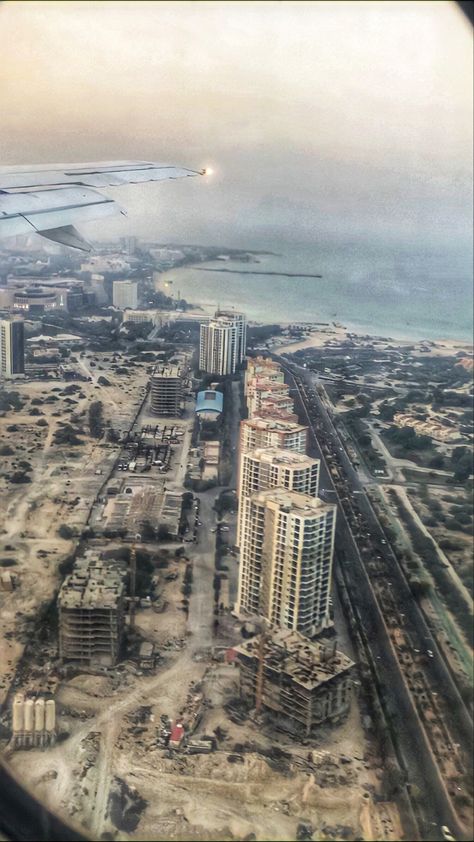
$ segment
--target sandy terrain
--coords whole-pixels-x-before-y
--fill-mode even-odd
[[[292,342],[285,344],[279,344],[274,350],[279,353],[290,353],[309,348],[321,348],[329,343],[340,343],[346,341],[348,333],[356,333],[345,327],[336,327],[331,325],[326,328],[316,329],[310,337],[300,342]],[[441,339],[429,345],[431,355],[440,356],[454,356],[461,350],[468,356],[473,354],[473,344],[456,340]],[[408,339],[391,339],[387,336],[383,341],[374,336],[370,339],[377,348],[382,349],[389,345],[402,349],[411,346],[416,346],[414,354],[421,353],[425,356],[425,352],[420,352],[420,342]],[[357,333],[357,340],[362,344],[366,344],[367,340],[363,339],[367,334]]]
[[[15,752],[10,761],[17,772],[30,780],[38,794],[52,807],[79,821],[97,838],[105,831],[113,833],[115,839],[240,839],[253,831],[257,839],[294,840],[298,821],[310,821],[318,838],[327,838],[323,829],[343,826],[351,828],[347,838],[400,839],[396,810],[392,816],[395,832],[382,823],[371,797],[382,774],[378,760],[370,756],[355,702],[343,726],[323,729],[316,746],[302,747],[282,734],[271,734],[249,721],[242,725],[233,724],[226,717],[221,703],[235,693],[238,674],[234,667],[194,661],[192,646],[183,652],[171,654],[156,675],[144,678],[79,676],[62,685],[57,698],[61,709],[60,728],[67,728],[71,735],[64,743],[46,752],[34,752],[34,766],[31,752]],[[220,724],[224,731],[214,754],[194,756],[173,753],[172,757],[155,743],[162,714],[175,715],[179,706],[189,710],[190,693],[204,679],[202,687],[207,703],[195,737],[203,737]],[[109,794],[117,779],[124,781],[133,793],[147,802],[134,831],[118,833],[111,820]],[[279,766],[259,753],[277,746],[292,756]],[[236,743],[245,743],[249,746],[240,763],[230,762]],[[145,714],[140,720],[136,717],[145,705]]]
[[[188,622],[180,604],[184,562],[171,558],[168,567],[158,569],[156,591],[160,598],[155,608],[137,610],[136,631],[156,645],[160,660],[152,673],[144,673],[128,660],[106,675],[79,674],[62,680],[56,693],[60,742],[47,750],[14,751],[8,758],[13,770],[52,809],[86,829],[89,838],[191,840],[238,840],[253,832],[256,839],[293,840],[300,820],[311,822],[314,839],[341,838],[342,828],[347,839],[401,839],[396,809],[375,804],[373,795],[380,790],[381,766],[363,729],[356,698],[347,720],[338,727],[322,727],[317,739],[303,746],[287,735],[270,731],[270,721],[231,722],[223,706],[238,695],[238,669],[209,659],[208,650],[213,643],[212,624],[213,535],[203,530],[198,545],[185,544],[187,555],[194,560],[195,575]],[[2,557],[7,555],[5,544],[14,548],[20,587],[11,594],[3,595],[10,624],[4,631],[18,629],[18,610],[36,614],[39,604],[50,599],[59,581],[57,563],[71,551],[72,541],[57,539],[57,528],[61,522],[82,530],[92,503],[119,450],[86,437],[81,448],[56,447],[51,443],[57,421],[48,404],[40,406],[47,421],[31,459],[33,483],[8,489],[8,514],[1,539]],[[81,384],[83,405],[73,408],[77,414],[100,396],[110,417],[126,426],[138,406],[144,378],[135,371],[124,383],[98,392],[95,367],[92,382]],[[195,738],[201,739],[219,728],[217,750],[207,756],[170,752],[160,743],[161,717],[182,717]],[[10,439],[5,427],[24,416],[25,432],[32,433],[33,424],[26,408],[0,420],[0,430]],[[209,524],[213,493],[201,495],[201,516]],[[186,459],[175,466],[174,480],[180,483]],[[136,804],[136,818],[128,824],[126,805]],[[287,754],[282,761],[268,756],[276,747]],[[8,672],[12,675],[14,656],[9,654]],[[31,383],[19,387],[30,395]],[[79,458],[71,460],[71,450],[78,450]],[[88,360],[84,359],[85,371],[91,371]],[[41,384],[47,395],[49,384]],[[176,579],[165,578],[176,571]],[[102,475],[94,473],[100,464]]]
[[[12,593],[0,590],[0,704],[5,700],[14,668],[33,629],[32,623],[40,606],[48,603],[59,584],[58,566],[71,552],[85,524],[93,501],[118,452],[117,446],[90,437],[87,432],[87,412],[89,404],[100,399],[103,403],[105,419],[114,424],[130,425],[140,400],[140,391],[147,381],[145,365],[130,371],[129,375],[120,377],[109,371],[102,371],[114,386],[100,389],[96,382],[97,374],[91,382],[80,382],[78,391],[71,394],[60,394],[73,384],[59,381],[31,382],[17,382],[10,388],[19,394],[24,404],[19,411],[9,410],[0,419],[0,445],[14,451],[2,456],[0,487],[2,502],[0,520],[0,572],[8,571],[14,576],[15,588]],[[62,422],[85,429],[80,446],[54,444],[54,434]],[[32,466],[26,470],[31,482],[13,485],[7,478],[17,471],[22,471],[21,460]],[[57,534],[61,523],[71,527],[74,533],[72,540],[65,540]],[[131,398],[124,403],[124,392]],[[100,361],[101,355],[96,354],[94,358]]]

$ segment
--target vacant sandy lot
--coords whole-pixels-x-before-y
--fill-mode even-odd
[[[112,371],[92,372],[92,382],[67,383],[60,381],[14,382],[7,390],[17,392],[22,408],[6,410],[0,418],[0,447],[1,451],[0,494],[2,501],[0,516],[0,572],[10,571],[15,586],[13,592],[0,591],[0,704],[4,701],[19,657],[34,628],[33,624],[39,608],[49,602],[60,582],[58,566],[71,552],[86,522],[92,502],[115,460],[119,446],[89,436],[88,410],[91,403],[100,400],[103,404],[104,419],[112,425],[130,426],[141,400],[141,392],[147,381],[146,366],[142,365],[119,377]],[[78,445],[55,443],[55,435],[66,423],[80,432]],[[72,529],[71,538],[61,538],[57,532],[62,523]],[[112,386],[100,388],[96,377],[105,374]],[[12,483],[10,478],[16,474],[26,476],[27,482]],[[94,359],[100,364],[101,355],[95,354]]]

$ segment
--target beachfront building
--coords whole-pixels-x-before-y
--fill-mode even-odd
[[[246,345],[246,318],[244,314],[231,311],[218,310],[212,319],[205,323],[201,323],[200,336],[199,368],[204,372],[221,376],[234,375],[244,358]]]

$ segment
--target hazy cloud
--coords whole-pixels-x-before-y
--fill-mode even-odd
[[[196,167],[212,164],[216,174],[209,182],[148,185],[113,193],[129,208],[129,222],[109,223],[104,232],[138,232],[179,240],[244,242],[277,236],[306,240],[318,233],[353,236],[417,237],[426,242],[466,243],[469,239],[472,222],[472,49],[470,28],[455,5],[448,2],[158,2],[5,2],[0,6],[1,64],[2,159],[5,164],[135,158],[170,161]]]

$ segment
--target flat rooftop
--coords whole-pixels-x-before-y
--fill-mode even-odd
[[[307,427],[296,422],[291,421],[278,418],[267,418],[256,416],[250,419],[245,419],[242,423],[243,425],[248,426],[254,429],[284,432],[293,432],[306,431]]]
[[[289,388],[288,384],[269,379],[264,376],[257,375],[250,379],[247,386],[248,390],[266,391],[265,390],[278,392],[285,391],[289,391]]]
[[[279,466],[285,466],[298,469],[310,468],[316,464],[319,464],[319,460],[313,458],[299,452],[286,450],[274,447],[262,447],[251,450],[244,455],[245,459],[254,459],[264,463],[273,464]]]
[[[60,590],[58,599],[59,607],[63,609],[84,609],[88,610],[104,608],[112,609],[117,607],[124,591],[125,570],[117,569],[117,561],[92,560],[88,558],[83,558],[76,561],[73,572],[66,578]]]
[[[345,673],[356,665],[351,659],[335,648],[335,642],[318,642],[312,641],[295,631],[274,628],[267,632],[264,648],[264,658],[265,668],[276,673],[283,673],[310,691],[339,675]],[[260,636],[257,636],[234,648],[237,655],[257,660],[260,656]]]
[[[154,369],[152,377],[155,378],[179,378],[181,375],[181,369],[179,365],[172,365],[160,364]]]
[[[336,504],[326,502],[316,497],[316,498],[309,495],[281,488],[277,488],[257,492],[253,494],[251,499],[262,503],[274,503],[285,509],[289,510],[296,515],[303,517],[311,517],[330,512],[336,511]]]

